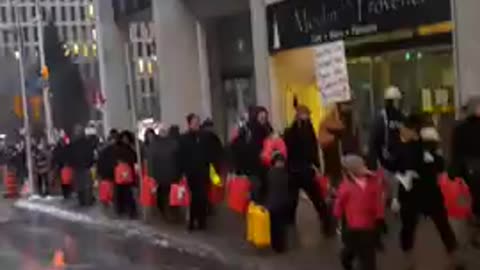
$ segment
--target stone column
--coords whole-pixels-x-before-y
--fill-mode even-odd
[[[101,90],[106,100],[103,111],[104,128],[107,133],[110,128],[125,129],[131,129],[133,126],[131,122],[130,112],[128,102],[128,95],[126,87],[127,83],[126,78],[126,67],[124,51],[124,45],[127,40],[123,36],[121,31],[115,22],[112,1],[99,0],[95,0],[96,23],[97,39],[97,47],[101,87]]]
[[[456,106],[458,110],[471,96],[480,95],[480,78],[479,74],[480,70],[480,19],[478,15],[480,8],[480,1],[476,0],[452,0],[452,14],[454,25],[454,54],[456,73]]]
[[[203,116],[205,103],[202,99],[211,97],[204,97],[202,92],[201,59],[199,52],[199,48],[204,48],[204,45],[199,43],[197,23],[198,21],[182,0],[162,0],[160,1],[152,1],[153,5],[153,16],[155,36],[157,47],[157,52],[159,72],[159,90],[161,117],[162,121],[168,124],[176,124],[184,126],[185,122],[185,116],[189,113],[196,113]],[[202,66],[207,66],[203,62]],[[205,88],[206,81],[203,82]]]
[[[266,4],[264,1],[256,0],[250,0],[251,23],[254,60],[255,80],[257,104],[264,106],[270,111],[272,123],[276,128],[281,128],[281,119],[280,102],[275,97],[279,95],[273,94],[274,89],[271,84],[272,75],[270,71],[270,63],[268,45],[268,38],[266,12]]]

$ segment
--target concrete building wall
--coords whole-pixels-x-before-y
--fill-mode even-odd
[[[458,95],[457,98],[457,109],[463,104],[473,95],[480,95],[480,76],[478,75],[480,70],[480,32],[478,12],[480,9],[480,1],[476,0],[452,0],[452,11],[455,31],[454,34],[454,50],[456,69],[456,86]]]
[[[133,127],[130,114],[130,108],[128,98],[125,54],[124,49],[124,45],[128,40],[118,27],[114,20],[114,13],[111,1],[99,0],[95,0],[96,21],[97,29],[97,36],[99,67],[101,82],[101,88],[106,101],[103,111],[104,113],[104,124],[106,132],[111,128],[124,129],[130,129]]]
[[[254,0],[250,0],[250,8],[252,29],[253,51],[254,56],[255,78],[257,98],[257,103],[269,109],[273,126],[278,129],[282,128],[281,113],[280,103],[277,99],[277,95],[274,94],[272,84],[274,84],[273,77],[271,73],[268,46],[268,37],[266,13],[266,9],[267,3],[264,1]]]
[[[201,77],[199,50],[197,25],[197,20],[182,0],[163,0],[161,1],[153,1],[153,20],[156,39],[159,71],[159,82],[161,118],[165,123],[172,124],[184,124],[186,114],[193,112],[204,116],[202,98],[210,98],[203,96]]]

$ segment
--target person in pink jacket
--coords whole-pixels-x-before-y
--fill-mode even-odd
[[[361,270],[376,270],[376,262],[377,226],[384,216],[384,208],[382,187],[375,174],[367,170],[364,160],[360,157],[355,155],[347,155],[343,160],[343,164],[345,171],[345,177],[339,187],[334,208],[334,214],[337,219],[342,221],[342,239],[344,246],[341,252],[341,262],[344,269],[349,270],[353,269],[354,261],[356,259]]]

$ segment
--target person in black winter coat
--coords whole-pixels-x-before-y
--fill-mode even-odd
[[[124,131],[119,135],[119,139],[114,146],[113,150],[113,154],[115,167],[121,163],[125,163],[129,166],[132,173],[133,173],[132,177],[136,178],[135,177],[135,165],[137,161],[136,152],[134,147],[135,139],[134,135],[128,131]],[[115,209],[118,215],[128,214],[130,218],[134,218],[138,215],[137,207],[133,192],[133,188],[135,187],[135,178],[133,182],[134,183],[120,184],[115,182]]]
[[[51,153],[47,145],[46,141],[42,139],[38,144],[36,148],[34,148],[33,155],[36,177],[37,190],[40,196],[45,196],[49,195],[50,183],[49,179],[49,175],[51,168]]]
[[[212,163],[217,171],[217,173],[221,171],[223,165],[224,155],[224,151],[222,142],[218,136],[215,132],[214,127],[214,123],[209,118],[202,123],[201,129],[205,134],[209,150],[211,157]]]
[[[287,227],[289,220],[290,196],[289,185],[289,176],[285,164],[286,159],[283,155],[275,151],[273,154],[271,167],[268,171],[267,180],[268,189],[265,201],[265,206],[269,211],[271,223],[270,221],[271,244],[274,251],[278,253],[283,253],[287,247]]]
[[[74,172],[74,181],[80,206],[88,206],[93,204],[93,182],[90,169],[94,164],[94,158],[95,146],[92,141],[85,134],[83,127],[79,126],[76,126],[73,138],[71,143],[67,148],[69,164],[70,164]]]
[[[224,148],[222,142],[219,137],[215,132],[214,127],[214,122],[210,119],[206,119],[202,124],[201,129],[205,134],[210,156],[211,163],[214,167],[217,173],[221,176],[224,171],[225,166],[224,162],[225,158]],[[209,202],[208,208],[207,212],[210,216],[214,214],[214,206]]]
[[[190,216],[189,217],[188,230],[191,231],[198,229],[202,230],[206,229],[207,225],[208,191],[210,183],[209,167],[212,161],[209,153],[207,137],[204,132],[200,130],[200,120],[198,116],[190,113],[187,117],[188,129],[187,133],[183,134],[180,139],[180,164],[181,172],[187,179],[191,194]]]
[[[405,116],[399,109],[399,102],[402,97],[399,89],[395,87],[389,87],[385,93],[385,108],[381,111],[379,116],[375,121],[373,129],[370,138],[369,161],[368,167],[376,170],[378,162],[385,169],[389,171],[395,171],[395,160],[400,143],[400,128],[405,120]]]
[[[242,175],[246,175],[252,183],[253,185],[252,199],[258,203],[262,202],[262,201],[267,189],[265,182],[267,172],[267,168],[262,164],[260,156],[263,146],[264,141],[272,134],[273,130],[268,120],[268,113],[266,109],[262,107],[251,107],[249,113],[249,119],[245,126],[241,127],[238,132],[238,136],[232,141],[231,149],[233,156],[234,165],[236,173]]]
[[[113,183],[114,177],[114,166],[115,168],[114,151],[115,145],[118,141],[119,137],[118,131],[116,129],[112,129],[109,134],[106,144],[100,149],[97,162],[97,173],[101,180],[106,181],[112,181]]]
[[[168,201],[170,188],[171,184],[180,181],[179,154],[179,145],[178,140],[168,135],[168,130],[165,128],[161,128],[158,136],[155,140],[151,142],[150,147],[146,151],[146,157],[148,173],[157,182],[157,205],[161,213],[166,218],[168,214]]]
[[[300,190],[304,190],[315,207],[318,214],[322,221],[324,231],[327,235],[331,228],[330,219],[324,199],[321,195],[319,187],[315,181],[316,171],[320,169],[319,150],[318,144],[314,129],[310,119],[310,110],[304,106],[298,106],[296,118],[292,125],[285,130],[284,137],[288,154],[288,160],[287,164],[290,177],[291,202],[290,219],[289,223],[293,225],[296,223],[296,210],[298,203],[299,194]]]
[[[457,244],[455,236],[450,226],[441,191],[437,183],[438,177],[444,170],[444,159],[439,153],[438,142],[440,137],[433,127],[423,128],[419,131],[418,125],[411,121],[412,125],[407,122],[405,127],[401,130],[403,141],[398,152],[396,176],[399,182],[398,200],[400,203],[400,214],[402,226],[400,235],[401,247],[406,257],[405,260],[409,267],[413,267],[412,252],[414,245],[416,228],[422,214],[429,217],[434,223],[448,254],[453,255],[457,249]]]
[[[468,186],[469,186],[472,198],[472,209],[476,225],[474,239],[471,240],[476,247],[480,247],[480,242],[478,238],[480,234],[480,142],[478,139],[480,136],[480,97],[473,97],[468,103],[465,113],[465,119],[460,122],[454,130],[452,138],[451,153],[452,157],[451,164],[451,169],[449,173],[452,178],[457,177],[464,178]]]
[[[69,166],[68,162],[67,151],[68,144],[63,139],[58,142],[53,151],[53,155],[52,162],[54,172],[56,176],[60,176],[61,178],[61,171],[65,166]],[[62,194],[64,198],[64,199],[68,199],[70,196],[72,189],[72,185],[62,184],[61,183]]]

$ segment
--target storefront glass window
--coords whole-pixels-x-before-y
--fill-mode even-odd
[[[450,122],[444,119],[453,119],[454,111],[454,73],[452,52],[450,46],[440,46],[390,52],[383,54],[352,58],[349,59],[349,71],[350,81],[354,97],[354,107],[359,119],[355,121],[360,132],[362,144],[365,148],[368,140],[368,133],[373,123],[372,119],[383,108],[383,93],[385,88],[391,85],[399,87],[404,94],[403,107],[406,113],[417,113],[421,112],[431,114],[437,125],[441,130],[450,128]]]

